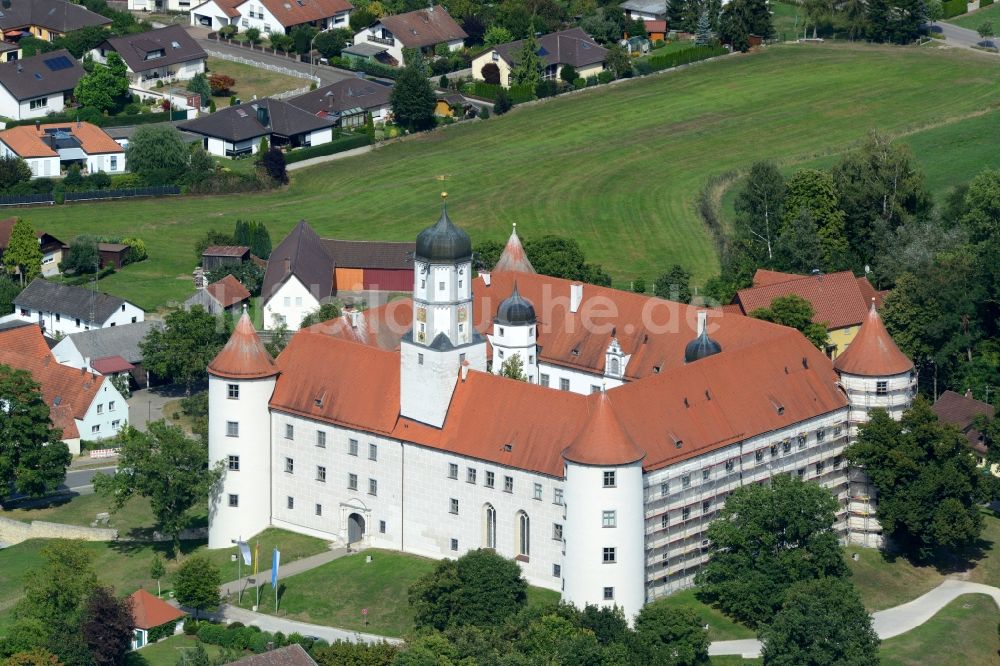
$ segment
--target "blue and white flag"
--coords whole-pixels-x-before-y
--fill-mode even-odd
[[[238,548],[242,557],[244,565],[250,566],[252,562],[252,557],[250,548],[247,542],[243,541],[238,541]]]
[[[273,588],[275,588],[277,584],[278,580],[278,571],[280,560],[280,551],[275,547],[273,551],[272,563],[271,582]]]

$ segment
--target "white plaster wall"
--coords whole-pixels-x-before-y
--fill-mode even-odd
[[[436,351],[404,339],[400,347],[401,366],[400,415],[440,428],[444,422],[461,366],[463,356],[473,370],[486,370],[486,349],[485,342],[467,345],[447,351]]]
[[[538,383],[538,362],[536,344],[536,325],[520,326],[501,325],[494,322],[492,333],[488,338],[492,348],[492,371],[496,374],[500,374],[503,363],[512,356],[516,355],[520,357],[528,383]]]
[[[16,120],[20,120],[32,118],[42,118],[50,113],[61,113],[65,107],[64,93],[60,92],[45,95],[47,102],[45,106],[32,109],[30,104],[31,100],[18,101],[4,87],[0,85],[0,115]]]
[[[129,408],[126,401],[113,385],[108,377],[100,378],[101,385],[83,419],[77,420],[77,426],[82,439],[91,440],[102,440],[116,435],[129,421]]]
[[[226,142],[220,139],[212,137],[206,137],[207,141],[207,145],[206,149],[208,153],[222,157],[226,157]]]
[[[332,141],[332,127],[330,128],[325,128],[311,132],[308,134],[310,146],[314,146],[321,145]]]
[[[102,172],[113,173],[123,173],[126,171],[125,166],[125,156],[124,151],[120,153],[93,155],[88,155],[87,160],[87,168],[90,173]],[[113,167],[111,157],[116,158]]]
[[[288,330],[298,330],[302,320],[305,316],[319,307],[319,300],[296,276],[291,275],[281,286],[267,302],[264,309],[265,314],[264,323],[264,329],[273,329],[276,325],[276,316],[283,317]]]
[[[209,460],[213,464],[220,460],[227,461],[229,455],[240,455],[240,471],[226,471],[219,489],[210,500],[209,529],[209,548],[230,548],[233,539],[249,537],[260,532],[270,524],[271,490],[272,482],[270,460],[271,440],[271,416],[267,407],[275,385],[275,377],[255,380],[232,380],[209,375]],[[227,421],[234,421],[239,424],[237,437],[227,437]],[[228,399],[228,384],[239,385],[239,399]],[[236,494],[239,498],[239,507],[233,508],[228,505],[228,494]]]
[[[53,347],[52,353],[56,360],[61,364],[76,368],[82,368],[86,360],[79,351],[71,338],[65,337]]]
[[[125,302],[102,324],[101,328],[106,328],[114,326],[121,326],[144,321],[144,311],[131,303]]]
[[[399,66],[403,66],[403,44],[393,35],[393,45],[386,45],[379,42],[369,42],[367,35],[380,36],[383,26],[381,23],[377,23],[357,33],[356,34],[352,43],[356,45],[368,43],[377,46],[385,46],[387,50],[387,54],[396,60],[399,64]]]
[[[622,385],[623,381],[617,378],[582,371],[577,369],[540,362],[538,369],[539,382],[541,382],[541,375],[545,374],[549,376],[549,387],[559,389],[561,385],[560,379],[569,379],[569,391],[586,395],[592,393],[594,386],[610,389]]]

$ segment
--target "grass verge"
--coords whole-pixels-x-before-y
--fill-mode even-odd
[[[944,575],[931,566],[916,566],[902,557],[887,559],[879,550],[852,546],[847,549],[848,565],[852,573],[850,580],[856,587],[866,608],[871,612],[896,606],[918,597],[934,588],[944,580]],[[856,562],[852,557],[855,553],[859,557]]]
[[[756,634],[753,630],[731,619],[721,611],[697,599],[694,588],[674,593],[652,603],[660,604],[679,609],[688,609],[697,613],[701,619],[702,623],[709,626],[709,641],[732,640],[750,638],[755,638]]]
[[[975,31],[985,22],[990,21],[993,25],[995,30],[1000,28],[1000,5],[993,4],[970,13],[963,14],[946,20],[945,22],[964,28]]]
[[[128,654],[125,661],[125,666],[175,666],[183,653],[188,650],[193,650],[198,642],[196,638],[182,635],[176,635]],[[203,644],[210,659],[218,657],[223,650],[218,646]]]
[[[292,90],[302,88],[311,84],[307,79],[295,77],[232,61],[219,58],[209,58],[207,62],[209,74],[222,74],[232,77],[236,83],[231,93],[244,102],[257,98],[261,98]],[[229,106],[230,96],[224,97],[212,97],[216,101],[217,109]]]

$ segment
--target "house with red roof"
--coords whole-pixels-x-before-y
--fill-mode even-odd
[[[174,635],[179,628],[179,624],[186,614],[182,611],[141,588],[129,596],[134,626],[131,650],[136,650],[167,637]]]
[[[293,29],[302,26],[324,30],[348,27],[348,18],[353,6],[348,0],[213,0],[199,4],[190,9],[191,25],[216,29],[229,25],[236,25],[242,32],[252,28],[258,29],[262,34],[290,34]]]
[[[229,274],[217,281],[197,290],[195,294],[188,298],[184,303],[185,310],[190,310],[194,305],[199,305],[209,313],[213,315],[219,315],[225,313],[238,314],[249,302],[251,295],[244,285],[237,280],[233,275]]]

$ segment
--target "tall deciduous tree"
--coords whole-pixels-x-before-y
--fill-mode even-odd
[[[735,235],[746,240],[746,245],[754,259],[759,259],[758,265],[763,265],[773,260],[775,244],[780,231],[787,186],[784,178],[773,162],[758,162],[753,164],[742,188],[738,193],[734,203],[736,215],[736,224]]]
[[[978,174],[969,184],[964,196],[964,214],[961,218],[961,222],[968,232],[970,241],[974,243],[980,243],[996,237],[1000,234],[1000,169],[986,169]]]
[[[729,496],[719,518],[710,524],[707,535],[710,541],[710,560],[696,578],[705,599],[715,603],[728,614],[753,627],[769,623],[785,601],[787,590],[796,582],[825,576],[842,577],[848,574],[837,535],[833,529],[837,503],[828,489],[784,475],[772,477],[770,486],[752,485],[740,487]]]
[[[873,666],[879,663],[879,639],[872,626],[872,618],[865,609],[857,592],[849,582],[835,578],[823,578],[798,583],[789,589],[785,603],[772,622],[761,629],[763,663],[767,666],[799,666],[803,664],[836,664],[840,666]]]
[[[538,273],[572,280],[576,280],[609,287],[611,283],[610,277],[600,265],[587,263],[577,240],[548,235],[525,241],[524,246],[526,254]]]
[[[519,354],[514,354],[502,362],[499,375],[520,381],[528,381],[524,372],[523,363]]]
[[[3,263],[8,272],[18,274],[22,285],[26,285],[41,274],[42,253],[40,247],[39,240],[32,226],[25,219],[18,219],[13,226],[7,247],[3,254]]]
[[[72,459],[66,444],[60,440],[62,433],[51,424],[49,408],[43,400],[40,388],[28,372],[0,364],[0,500],[15,492],[39,497],[55,489],[65,478],[65,472]]]
[[[143,126],[138,129],[130,140],[126,152],[126,163],[130,171],[141,176],[151,185],[161,185],[175,182],[183,175],[189,164],[190,154],[177,130],[168,126]]]
[[[0,157],[0,190],[6,190],[20,183],[28,182],[32,178],[32,174],[29,164],[23,159],[13,155]]]
[[[179,603],[195,609],[196,619],[201,610],[210,610],[216,608],[220,601],[220,593],[221,575],[218,567],[202,555],[197,555],[185,561],[178,569],[175,575],[174,593]]]
[[[825,325],[813,322],[814,310],[810,302],[797,295],[790,294],[773,299],[769,308],[759,308],[750,312],[749,316],[759,319],[791,327],[801,331],[819,350],[825,350],[827,338],[827,329]]]
[[[708,652],[709,640],[700,618],[693,610],[686,608],[676,608],[664,603],[653,603],[643,606],[635,620],[636,639],[638,656],[642,663],[650,665],[677,666],[693,666],[709,663]]]
[[[107,64],[93,63],[91,69],[79,82],[74,92],[75,97],[84,106],[93,107],[105,112],[115,110],[127,95],[128,89],[127,69],[125,63],[117,53],[109,52],[107,58]]]
[[[94,479],[95,491],[114,500],[114,507],[117,511],[134,496],[141,496],[150,500],[152,510],[162,530],[174,539],[175,552],[179,545],[180,532],[191,523],[190,509],[205,504],[212,489],[221,478],[223,473],[221,461],[210,468],[207,447],[203,442],[188,438],[180,428],[168,425],[163,420],[149,423],[146,433],[127,426],[119,435],[120,456],[118,469],[114,475],[97,474]]]
[[[226,336],[217,319],[197,305],[188,310],[177,310],[167,315],[163,327],[152,329],[140,343],[144,366],[158,376],[184,385],[189,395],[193,386],[207,378],[207,366],[220,350],[226,340]]]
[[[966,439],[956,428],[939,422],[928,401],[919,396],[898,423],[882,410],[872,412],[869,422],[860,428],[857,440],[845,453],[853,463],[864,467],[878,490],[878,516],[885,533],[899,546],[918,558],[925,558],[959,549],[974,543],[984,527],[977,504],[987,499],[986,478],[979,472]]]
[[[665,273],[657,277],[654,282],[653,291],[654,295],[660,298],[682,303],[690,303],[692,298],[692,291],[690,285],[691,273],[676,263]]]
[[[391,106],[396,122],[412,131],[419,131],[433,127],[435,121],[433,116],[436,98],[429,82],[415,63],[405,67],[396,81],[390,97]]]
[[[99,587],[90,593],[84,608],[81,626],[82,634],[89,648],[94,666],[123,666],[127,655],[131,648],[134,625],[131,600],[127,598],[121,599],[116,598],[111,588]]]
[[[845,230],[844,213],[838,207],[838,201],[833,177],[827,172],[811,169],[798,170],[788,181],[783,214],[783,226],[788,227],[803,210],[808,212],[816,228],[822,251],[822,261],[809,268],[819,267],[828,272],[843,269],[846,265],[848,246]]]
[[[97,273],[100,263],[100,257],[97,239],[91,236],[77,236],[70,244],[69,249],[60,265],[61,271],[79,274]]]
[[[818,269],[824,265],[822,245],[813,216],[807,208],[800,208],[791,220],[785,224],[778,238],[775,249],[776,265],[785,270],[797,273],[807,273]]]

